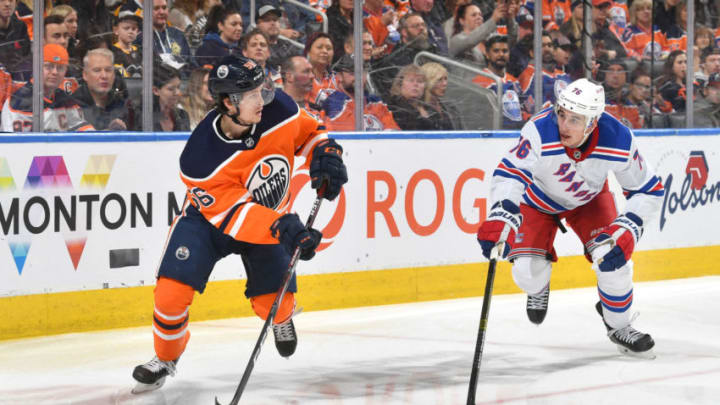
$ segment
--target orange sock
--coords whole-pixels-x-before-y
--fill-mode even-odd
[[[273,303],[278,293],[269,293],[258,296],[252,297],[250,299],[252,307],[255,312],[261,319],[266,320],[268,316]],[[294,311],[295,307],[295,303],[294,294],[291,292],[286,292],[281,303],[280,304],[273,322],[275,324],[279,324],[284,322],[290,318]]]
[[[155,352],[160,360],[169,361],[179,358],[185,349],[190,337],[190,333],[188,329],[189,309],[194,297],[194,288],[173,279],[161,277],[157,281],[156,287],[154,291],[155,305],[153,316],[153,331]]]

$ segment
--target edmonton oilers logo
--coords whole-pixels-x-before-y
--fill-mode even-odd
[[[277,208],[284,198],[288,189],[290,172],[289,163],[285,157],[281,155],[270,155],[257,163],[252,170],[247,184],[247,188],[251,193],[255,201],[266,207],[273,209]]]

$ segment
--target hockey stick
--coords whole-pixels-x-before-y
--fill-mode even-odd
[[[483,351],[488,320],[491,299],[497,262],[505,248],[505,242],[510,231],[509,225],[505,225],[498,242],[491,251],[487,278],[486,282],[480,322],[470,379],[467,401],[467,405],[475,405],[475,400],[479,370]]]
[[[296,247],[291,258],[289,265],[284,277],[282,286],[278,292],[260,334],[240,382],[229,405],[237,405],[245,388],[258,357],[262,346],[274,319],[280,303],[288,289],[292,277],[295,273],[295,269],[300,255],[300,248]],[[312,226],[317,216],[322,200],[322,190],[318,195],[314,202],[305,226],[308,230]],[[216,396],[215,405],[221,405]]]

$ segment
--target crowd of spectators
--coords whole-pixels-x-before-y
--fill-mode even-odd
[[[686,113],[686,78],[689,67],[693,73],[695,126],[716,126],[720,121],[720,0],[696,0],[693,44],[687,44],[688,15],[687,3],[676,0],[542,0],[542,37],[533,38],[534,0],[363,0],[362,63],[366,74],[362,78],[363,97],[355,96],[353,17],[354,0],[298,0],[316,9],[316,13],[280,0],[256,0],[254,13],[245,0],[152,0],[153,75],[153,125],[155,131],[186,131],[192,129],[214,104],[206,88],[210,67],[225,55],[236,54],[254,59],[274,82],[307,111],[325,120],[331,130],[352,130],[355,126],[355,100],[364,100],[364,125],[367,130],[450,130],[475,129],[467,100],[494,107],[504,129],[519,129],[536,111],[536,105],[548,106],[569,82],[588,75],[606,88],[607,111],[633,128],[676,125]],[[44,16],[34,15],[31,0],[0,0],[0,124],[4,131],[32,131],[32,60],[33,24],[44,24],[43,53],[44,124],[40,131],[110,130],[142,130],[143,0],[47,0]],[[540,69],[542,99],[535,101],[535,69]],[[535,67],[534,42],[540,42],[542,67]],[[330,29],[323,33],[319,13],[325,13]],[[686,52],[693,45],[695,58],[689,62]],[[591,12],[588,27],[583,23],[585,10]],[[582,48],[587,37],[593,48],[587,52]],[[498,83],[503,97],[497,102]]]

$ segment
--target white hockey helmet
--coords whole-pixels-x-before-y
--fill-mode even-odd
[[[581,78],[573,82],[560,92],[557,102],[557,105],[569,111],[582,115],[586,117],[586,123],[585,132],[587,132],[602,114],[605,107],[605,101],[604,88],[600,85],[594,83],[585,78]]]

